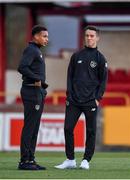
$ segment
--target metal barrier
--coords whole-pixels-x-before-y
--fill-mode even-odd
[[[122,98],[124,98],[126,106],[129,106],[130,104],[130,97],[127,93],[121,92],[105,92],[104,97],[111,98],[119,98],[117,97]],[[66,96],[66,92],[60,91],[55,91],[49,95],[48,96],[48,97],[52,97],[52,104],[54,105],[58,105],[59,103],[59,98],[61,97],[65,98]],[[9,96],[19,97],[20,95],[19,93],[15,92],[6,93],[4,92],[0,92],[0,97],[4,97]]]
[[[124,98],[125,101],[127,106],[129,106],[130,104],[130,97],[127,93],[121,92],[105,92],[104,97],[110,98],[114,98],[117,97],[115,98],[119,97]]]
[[[127,93],[121,92],[105,92],[104,97],[111,98],[116,98],[114,97],[118,98],[119,97],[124,98],[126,106],[129,106],[130,104],[130,97]],[[53,100],[53,104],[56,105],[58,104],[58,101],[59,97],[66,97],[66,93],[64,92],[53,92],[52,94]]]

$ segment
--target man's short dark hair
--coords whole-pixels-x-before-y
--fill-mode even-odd
[[[48,31],[46,30],[48,29],[43,26],[39,25],[35,25],[32,29],[32,36],[33,36],[38,33],[42,31]]]
[[[84,33],[86,30],[91,30],[96,31],[96,32],[99,36],[100,30],[95,26],[88,25],[88,27],[87,25],[84,29]]]

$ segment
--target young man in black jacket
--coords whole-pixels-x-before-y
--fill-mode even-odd
[[[98,51],[97,47],[97,43],[99,40],[99,31],[96,27],[92,26],[87,26],[85,29],[85,47],[81,50],[77,52],[72,55],[68,69],[67,84],[67,96],[66,109],[64,129],[65,137],[65,150],[67,158],[63,163],[55,167],[59,169],[76,168],[76,162],[74,154],[74,136],[73,132],[76,124],[82,112],[84,113],[86,121],[86,137],[85,152],[81,163],[79,168],[85,169],[89,169],[89,162],[94,154],[96,134],[96,122],[97,108],[105,90],[107,79],[107,63],[105,57]]]
[[[40,47],[45,46],[48,44],[48,32],[46,28],[42,26],[38,25],[37,25],[33,27],[32,32],[32,40],[25,49],[22,56],[18,69],[18,70],[22,75],[23,83],[22,81],[21,95],[24,107],[24,125],[22,130],[21,141],[20,150],[21,154],[21,158],[18,167],[18,169],[23,170],[45,170],[46,168],[37,164],[35,160],[35,155],[34,157],[36,145],[38,132],[40,123],[40,119],[43,111],[44,101],[44,99],[46,95],[46,89],[48,85],[45,82],[46,77],[45,76],[45,62],[41,52]]]

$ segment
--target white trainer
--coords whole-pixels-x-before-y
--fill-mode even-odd
[[[76,160],[72,160],[66,159],[62,164],[55,166],[54,167],[58,169],[72,169],[77,167],[76,164]]]
[[[85,169],[87,169],[88,171],[89,167],[89,162],[88,161],[84,159],[81,163],[80,166],[80,168]]]

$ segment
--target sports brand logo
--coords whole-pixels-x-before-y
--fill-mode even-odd
[[[66,101],[66,106],[69,106],[69,101]]]
[[[82,60],[78,60],[78,64],[82,63]]]
[[[107,63],[106,61],[105,65],[106,69],[108,67]]]
[[[96,108],[92,108],[91,111],[96,111]]]

